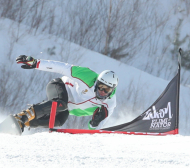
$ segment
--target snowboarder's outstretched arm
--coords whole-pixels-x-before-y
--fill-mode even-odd
[[[36,69],[46,71],[52,72],[59,73],[66,76],[71,77],[71,69],[73,65],[71,65],[67,63],[57,61],[47,60],[43,60],[35,59],[32,57],[24,55],[20,55],[16,60],[17,64],[25,64],[21,66],[21,68],[26,69]]]

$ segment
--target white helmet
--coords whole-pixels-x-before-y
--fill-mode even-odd
[[[117,87],[118,83],[118,77],[114,72],[109,70],[104,70],[106,71],[101,72],[98,77],[97,80],[96,86],[95,89],[97,98],[101,99],[105,99],[110,96],[116,87]],[[100,96],[98,92],[98,85],[101,83],[111,88],[112,90],[108,95],[104,96]]]

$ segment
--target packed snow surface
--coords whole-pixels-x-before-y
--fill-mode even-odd
[[[134,168],[151,167],[155,168],[159,167],[176,168],[190,167],[190,136],[175,135],[165,136],[133,135],[109,134],[96,134],[90,135],[88,134],[76,135],[60,133],[52,133],[45,132],[41,133],[37,133],[30,135],[15,136],[3,134],[1,134],[0,153],[0,168],[10,167],[43,168],[87,168],[91,167],[96,168]]]

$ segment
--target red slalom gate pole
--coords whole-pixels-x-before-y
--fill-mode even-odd
[[[50,116],[49,125],[49,130],[50,128],[49,132],[53,132],[50,130],[54,128],[55,121],[55,117],[57,108],[57,102],[52,102],[52,104]]]
[[[76,134],[114,134],[112,133],[116,134],[120,134],[133,135],[145,135],[160,136],[172,135],[176,135],[178,130],[176,129],[168,132],[160,133],[143,132],[128,132],[118,131],[114,131],[98,130],[93,130],[77,129],[51,129],[51,132],[65,133]]]

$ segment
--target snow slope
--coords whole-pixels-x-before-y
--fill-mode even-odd
[[[35,168],[87,168],[91,167],[98,168],[161,168],[159,167],[168,168],[179,168],[190,167],[190,137],[188,136],[184,137],[179,135],[175,136],[141,136],[109,134],[79,135],[75,135],[59,133],[35,133],[37,134],[22,136],[13,136],[1,134],[0,153],[0,168],[11,167],[20,168],[18,167]]]

